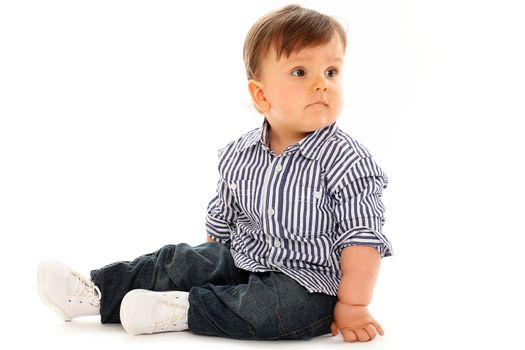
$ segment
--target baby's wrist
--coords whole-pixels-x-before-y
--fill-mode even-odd
[[[351,301],[339,299],[338,302],[344,304],[348,306],[359,307],[366,307],[369,305],[364,303],[355,301]]]

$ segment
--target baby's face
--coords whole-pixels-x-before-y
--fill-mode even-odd
[[[268,109],[264,113],[272,127],[276,127],[283,131],[296,134],[312,132],[336,121],[342,109],[342,73],[344,54],[343,46],[338,34],[334,34],[331,40],[326,45],[310,48],[306,48],[291,54],[288,59],[283,54],[278,62],[276,58],[276,54],[273,48],[262,63],[261,79]],[[323,103],[317,103],[320,99]]]

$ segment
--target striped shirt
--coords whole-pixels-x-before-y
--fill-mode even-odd
[[[357,245],[371,246],[379,251],[381,258],[393,254],[390,240],[382,233],[384,206],[381,200],[382,190],[387,187],[388,180],[386,175],[373,159],[366,148],[340,129],[335,122],[311,133],[278,155],[268,148],[268,120],[264,118],[262,126],[247,132],[218,151],[218,163],[219,177],[216,195],[207,206],[206,227],[208,236],[218,242],[229,245],[236,267],[254,272],[279,271],[291,277],[311,293],[318,292],[336,296],[341,277],[340,260],[342,248]]]

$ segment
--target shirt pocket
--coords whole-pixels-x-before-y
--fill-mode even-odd
[[[255,202],[256,184],[255,180],[247,179],[241,179],[237,180],[230,180],[228,184],[230,192],[234,198],[236,204],[242,213],[251,218],[253,218],[255,214]]]
[[[305,185],[299,185],[293,189],[293,209],[294,233],[303,236],[320,235],[324,235],[330,232],[330,228],[332,224],[331,213],[329,206],[329,202],[326,196],[324,188]]]
[[[309,203],[315,203],[321,200],[323,193],[322,189],[316,189],[315,187],[303,185],[300,185],[296,187],[295,192],[295,197],[296,201],[300,202]]]

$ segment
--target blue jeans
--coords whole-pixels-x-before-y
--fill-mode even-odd
[[[196,334],[241,339],[281,340],[286,339],[305,339],[329,333],[337,297],[319,293],[308,293],[305,288],[281,272],[270,272],[256,273],[240,269],[235,266],[228,246],[217,243],[206,243],[193,247],[187,244],[182,243],[175,245],[167,245],[152,253],[141,256],[132,261],[119,261],[96,270],[91,271],[91,277],[102,293],[100,311],[102,323],[119,323],[120,303],[127,292],[134,289],[146,289],[156,291],[189,291],[188,327],[190,331]]]

